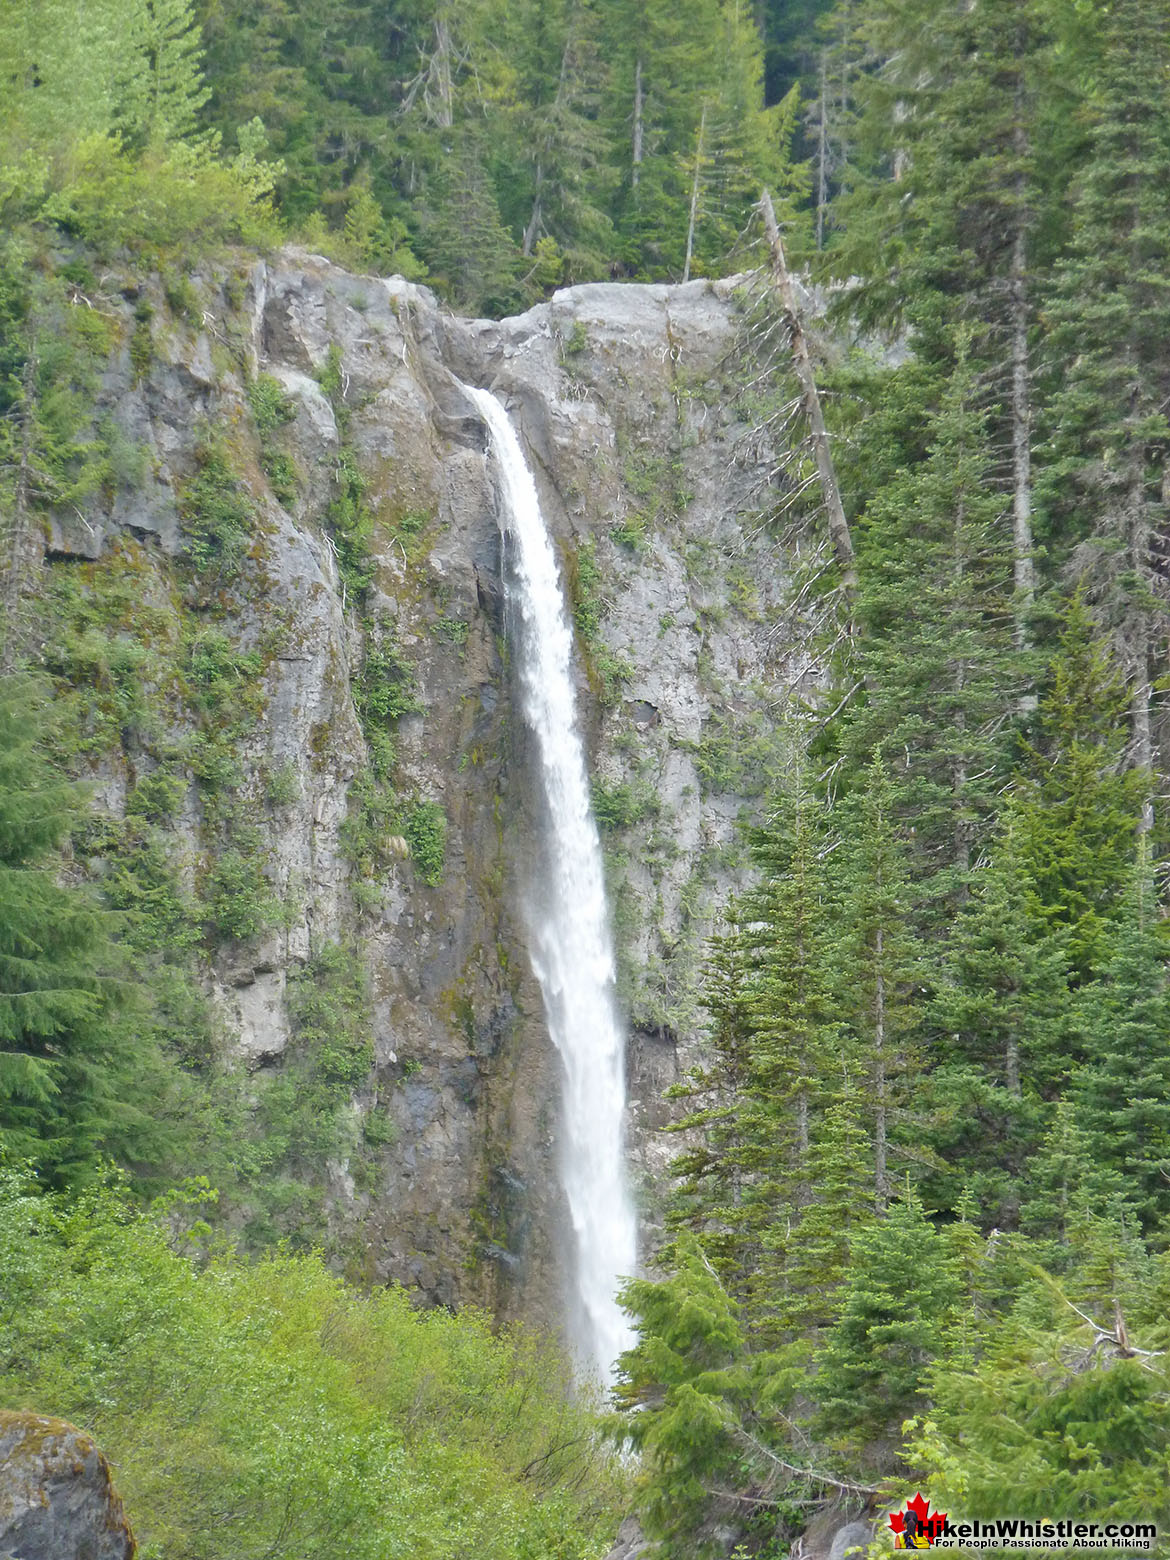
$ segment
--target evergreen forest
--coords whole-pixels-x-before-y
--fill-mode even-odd
[[[1158,1524],[1170,1545],[1170,14],[1152,0],[413,0],[11,0],[0,17],[0,1196],[0,1406],[52,1412],[93,1430],[113,1464],[146,1560],[325,1560],[337,1556],[601,1560],[630,1512],[662,1560],[786,1560],[825,1512],[877,1521],[874,1555],[894,1548],[885,1514],[919,1491],[944,1513]],[[124,346],[143,375],[158,350],[145,291],[127,344],[103,299],[130,272],[158,279],[173,317],[198,320],[197,267],[243,267],[282,248],[430,287],[453,312],[501,319],[573,285],[739,280],[740,343],[726,393],[785,454],[759,521],[784,566],[810,672],[774,709],[764,805],[739,825],[752,870],[692,959],[701,1002],[702,1059],[670,1087],[652,1251],[621,1292],[635,1334],[610,1400],[579,1393],[555,1341],[471,1307],[422,1311],[371,1277],[323,1212],[327,1163],[374,1163],[377,1109],[354,1115],[374,1061],[370,990],[356,939],[323,943],[291,984],[294,1060],[262,1092],[221,1056],[197,960],[281,924],[232,764],[274,642],[235,642],[222,614],[253,538],[234,431],[208,436],[183,491],[174,602],[139,599],[135,582],[29,569],[50,517],[147,478],[145,458],[96,407],[109,356]],[[441,880],[447,814],[428,792],[394,793],[396,726],[422,708],[390,629],[379,621],[357,708],[372,758],[351,789],[347,840],[365,868],[398,850],[424,884]],[[346,432],[343,378],[332,359],[318,387],[340,418],[329,542],[355,623],[374,600],[373,519]],[[101,756],[152,724],[147,689],[163,661],[195,731],[111,811],[99,785]],[[248,425],[273,492],[296,477],[278,441],[291,413],[274,379],[250,381]],[[166,851],[191,773],[217,850],[189,882]],[[577,630],[594,647],[592,552],[576,560]],[[406,567],[424,522],[405,514],[394,536]]]

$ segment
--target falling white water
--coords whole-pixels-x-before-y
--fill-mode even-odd
[[[530,952],[563,1072],[561,1172],[575,1240],[574,1340],[584,1368],[608,1382],[618,1355],[632,1343],[633,1335],[615,1297],[621,1278],[635,1272],[636,1221],[625,1176],[623,1121],[625,1103],[624,1034],[614,995],[615,965],[598,831],[591,808],[583,746],[576,717],[572,669],[573,640],[553,546],[543,520],[535,484],[503,405],[489,391],[467,388],[488,427],[501,485],[501,528],[513,543],[506,597],[517,621],[517,653],[524,717],[535,737],[548,834],[544,856],[546,881],[534,895],[529,914]]]

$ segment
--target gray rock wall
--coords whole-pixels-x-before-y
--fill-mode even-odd
[[[646,1216],[652,1220],[669,1148],[652,1131],[665,1117],[660,1092],[702,1048],[696,982],[703,941],[745,871],[741,822],[757,814],[787,762],[779,695],[813,674],[788,647],[786,564],[764,527],[766,457],[734,408],[739,317],[735,283],[574,287],[518,318],[494,322],[455,319],[419,286],[351,276],[313,256],[291,251],[240,274],[199,277],[202,318],[175,319],[153,280],[126,286],[155,303],[151,368],[136,374],[125,348],[108,371],[103,394],[120,426],[149,457],[137,482],[117,485],[79,526],[57,517],[46,540],[49,573],[88,559],[132,558],[144,599],[170,611],[172,561],[182,545],[181,496],[208,425],[224,431],[262,515],[261,531],[223,621],[239,647],[263,649],[263,698],[252,729],[235,743],[272,884],[288,908],[287,925],[217,947],[203,969],[236,1064],[260,1073],[279,1068],[289,1035],[287,980],[325,940],[355,935],[374,981],[377,1069],[354,1108],[389,1118],[374,1173],[358,1186],[344,1157],[328,1167],[332,1217],[361,1238],[366,1275],[413,1284],[431,1302],[477,1298],[505,1312],[556,1316],[562,1211],[555,1182],[556,1076],[517,914],[529,832],[524,734],[513,717],[494,492],[482,435],[457,381],[489,386],[506,401],[529,453],[581,624],[580,692],[605,834],[630,1040],[631,1136]],[[354,697],[374,636],[387,634],[410,669],[421,705],[395,722],[395,786],[442,804],[448,824],[445,870],[430,887],[394,841],[361,868],[344,848],[346,820],[371,761]],[[375,581],[360,610],[347,596],[325,512],[337,498],[345,448],[357,460],[374,520]],[[247,382],[258,370],[276,378],[296,413],[277,438],[287,462],[278,502],[247,412]],[[150,763],[132,740],[94,760],[104,805],[116,815]],[[176,823],[172,853],[192,882],[207,869],[206,807],[193,781]],[[265,801],[265,776],[284,775],[279,802]]]

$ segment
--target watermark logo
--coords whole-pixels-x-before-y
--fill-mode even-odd
[[[889,1522],[895,1536],[895,1549],[923,1549],[931,1547],[935,1540],[942,1535],[947,1521],[946,1513],[932,1512],[929,1504],[919,1492],[898,1511],[889,1513]]]
[[[1157,1531],[1155,1524],[1140,1522],[1106,1522],[1043,1518],[951,1519],[946,1512],[933,1511],[920,1492],[899,1510],[889,1512],[888,1518],[895,1549],[1044,1550],[1050,1554],[1053,1549],[1069,1551],[1103,1550],[1115,1553],[1142,1554],[1156,1551]]]

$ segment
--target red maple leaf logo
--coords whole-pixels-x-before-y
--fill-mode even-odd
[[[913,1499],[907,1502],[901,1511],[889,1513],[889,1524],[895,1535],[905,1536],[908,1515],[912,1514],[911,1532],[920,1541],[916,1546],[912,1538],[910,1547],[922,1547],[922,1539],[928,1545],[939,1535],[946,1520],[946,1514],[938,1512],[932,1513],[929,1504],[919,1492]]]

